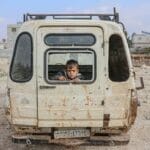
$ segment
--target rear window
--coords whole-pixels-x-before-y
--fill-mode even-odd
[[[32,68],[32,47],[33,47],[32,43],[32,39],[30,34],[26,33],[21,33],[23,34],[20,34],[16,42],[15,48],[10,70],[10,76],[13,81],[18,82],[25,82],[30,80],[32,76],[33,69]]]
[[[90,46],[95,44],[95,36],[91,34],[48,34],[47,36],[46,34],[45,41],[44,39],[46,45],[53,46]]]
[[[118,35],[114,34],[113,36],[112,34],[109,40],[109,77],[112,81],[119,82],[126,81],[129,77],[129,69],[126,53],[123,43],[122,38]]]
[[[47,50],[47,51],[45,55],[46,59],[45,57],[46,63],[45,61],[46,67],[45,71],[46,75],[46,80],[50,83],[64,83],[77,81],[79,81],[75,83],[86,83],[93,82],[95,78],[95,71],[96,65],[95,60],[96,60],[94,51],[90,50],[82,50],[84,49],[76,50],[72,49],[72,50],[65,49],[60,51],[59,49],[57,50],[51,50]],[[75,68],[76,69],[78,70],[76,76],[72,78],[76,78],[75,79],[71,79],[68,68],[70,67],[71,65],[71,69],[70,70]],[[71,64],[68,66],[67,63]],[[60,78],[63,77],[62,79]]]

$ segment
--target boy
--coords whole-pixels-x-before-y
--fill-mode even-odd
[[[83,77],[79,72],[79,65],[77,61],[72,59],[67,61],[65,70],[63,72],[59,72],[54,78],[54,80],[62,80],[60,81],[68,80],[79,81],[85,79]]]

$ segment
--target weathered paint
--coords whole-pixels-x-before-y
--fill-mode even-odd
[[[101,105],[104,98],[102,83],[103,85],[103,75],[100,76],[97,76],[97,80],[101,82],[94,82],[91,84],[60,84],[62,85],[56,84],[55,87],[57,88],[47,89],[42,89],[38,88],[38,126],[41,127],[78,127],[82,126],[86,127],[90,125],[92,127],[102,126],[103,122],[103,108],[105,107]],[[61,33],[59,32],[66,33],[90,33],[94,35],[99,41],[97,40],[95,45],[88,48],[94,49],[96,53],[97,57],[97,64],[101,64],[97,69],[97,74],[103,71],[104,66],[102,54],[103,50],[101,46],[103,42],[103,33],[100,27],[84,27],[86,26],[81,27],[77,25],[73,27],[66,26],[68,27],[50,27],[44,26],[38,30],[37,35],[38,35],[37,42],[38,47],[37,51],[38,67],[38,76],[41,76],[38,79],[38,86],[46,86],[51,85],[45,82],[43,73],[44,67],[44,62],[41,58],[45,50],[49,48],[44,42],[41,42],[47,34],[48,32],[53,33]],[[59,95],[58,93],[59,90]]]
[[[137,94],[135,90],[131,90],[131,97],[130,110],[129,123],[129,125],[132,125],[133,124],[135,120],[137,115],[137,111],[138,101]]]
[[[33,77],[28,83],[18,83],[14,82],[9,78],[8,82],[10,107],[11,122],[15,127],[18,132],[27,133],[43,133],[43,127],[46,133],[52,132],[57,126],[60,130],[63,127],[69,128],[78,127],[89,127],[91,130],[91,135],[98,133],[120,133],[128,130],[133,123],[136,117],[137,106],[136,103],[136,98],[132,96],[132,89],[135,90],[133,70],[128,47],[122,29],[116,23],[104,21],[54,21],[48,21],[43,20],[39,21],[30,21],[23,24],[20,30],[20,33],[25,31],[30,33],[33,38],[34,47],[33,54]],[[96,80],[91,84],[49,85],[44,78],[44,63],[43,56],[46,49],[50,48],[42,42],[45,35],[51,31],[57,33],[64,32],[66,33],[71,32],[75,33],[79,32],[84,33],[91,33],[95,35],[98,40],[94,46],[90,47],[95,50],[97,58]],[[130,75],[128,80],[123,82],[112,82],[108,77],[108,46],[109,37],[113,34],[117,34],[121,36],[123,40],[130,71]]]

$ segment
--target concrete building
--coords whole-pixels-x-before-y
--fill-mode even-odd
[[[2,50],[3,49],[7,49],[7,44],[6,39],[2,39],[2,41],[0,41],[0,49]]]
[[[132,48],[137,49],[135,50],[139,50],[145,48],[149,48],[150,46],[150,33],[143,32],[140,34],[136,34],[135,32],[132,36],[132,40],[131,38],[132,42]]]
[[[16,41],[16,37],[20,28],[21,24],[22,23],[17,23],[19,24],[9,24],[7,27],[7,39],[8,47],[9,49],[13,49],[15,41]]]

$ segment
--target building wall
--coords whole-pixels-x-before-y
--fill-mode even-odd
[[[11,24],[7,26],[7,39],[8,47],[9,49],[13,49],[15,41],[16,41],[16,38],[21,25],[22,24]]]
[[[143,48],[150,47],[150,35],[148,34],[133,34],[132,37],[132,47],[135,48]]]
[[[5,39],[1,40],[3,41],[0,41],[0,49],[2,50],[3,49],[7,49],[7,43]]]

